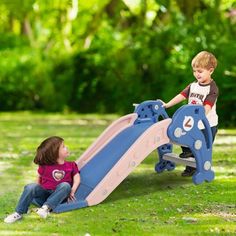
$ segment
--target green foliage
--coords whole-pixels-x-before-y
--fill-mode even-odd
[[[0,85],[0,96],[3,98],[1,102],[1,106],[2,110],[11,110],[34,109],[38,108],[51,109],[56,106],[52,104],[52,97],[54,96],[55,92],[54,88],[51,83],[50,74],[50,66],[48,62],[44,62],[39,56],[41,56],[39,53],[31,51],[29,48],[22,48],[20,49],[16,48],[13,50],[4,51],[0,52],[1,57],[4,59],[0,61],[1,74]]]
[[[201,50],[208,50],[214,53],[218,59],[219,63],[217,68],[213,75],[220,89],[220,96],[218,100],[218,111],[222,126],[235,126],[236,116],[230,111],[235,110],[236,98],[234,94],[235,86],[236,68],[234,64],[235,58],[235,37],[236,31],[235,6],[234,1],[216,1],[202,0],[190,1],[148,0],[136,1],[120,0],[83,1],[74,0],[68,1],[40,1],[34,0],[21,2],[16,1],[1,1],[0,6],[1,13],[0,22],[1,37],[0,42],[0,95],[3,99],[0,103],[0,110],[42,109],[48,111],[56,111],[71,110],[83,112],[114,112],[123,113],[132,112],[132,103],[138,103],[146,100],[158,98],[167,101],[178,93],[190,82],[194,80],[190,66],[192,57]],[[170,109],[171,115],[177,107]]]

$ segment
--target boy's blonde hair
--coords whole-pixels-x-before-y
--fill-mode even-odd
[[[196,55],[192,60],[192,64],[191,62],[192,67],[200,67],[208,70],[212,68],[215,69],[217,66],[217,60],[215,56],[211,53],[206,51],[202,51]]]

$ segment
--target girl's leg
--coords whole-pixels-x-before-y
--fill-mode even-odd
[[[71,187],[69,183],[65,182],[59,184],[53,193],[49,196],[44,204],[45,205],[46,205],[51,209],[53,209],[62,202],[68,197],[71,191]]]
[[[18,204],[16,208],[16,212],[20,214],[28,213],[27,212],[29,207],[32,202],[33,198],[38,197],[45,201],[48,197],[50,194],[47,190],[43,189],[39,184],[33,183],[31,184],[29,184],[24,187],[24,190],[19,200]]]

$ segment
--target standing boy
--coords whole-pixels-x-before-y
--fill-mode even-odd
[[[190,84],[179,94],[172,99],[168,103],[164,103],[163,107],[167,108],[171,107],[181,102],[186,99],[188,99],[188,104],[192,104],[203,105],[205,109],[205,113],[210,125],[213,138],[213,142],[217,132],[218,122],[218,117],[216,111],[216,103],[218,95],[218,88],[215,82],[211,76],[215,69],[217,65],[217,61],[215,57],[212,53],[206,51],[202,51],[196,55],[193,59],[191,64],[193,70],[193,74],[197,81]],[[182,153],[180,154],[180,158],[187,158],[193,156],[191,150],[187,147],[182,147]],[[186,176],[192,176],[195,172],[195,168],[188,166],[187,165],[184,171],[181,175],[185,177]],[[200,128],[204,134],[205,130],[203,124],[199,124]]]

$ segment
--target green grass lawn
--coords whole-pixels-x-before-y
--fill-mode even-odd
[[[49,235],[53,236],[66,235],[76,236],[83,235],[170,235],[236,235],[236,129],[226,130],[220,130],[215,141],[213,156],[213,162],[216,178],[212,183],[205,183],[197,186],[192,183],[191,178],[184,178],[179,175],[184,167],[179,165],[174,171],[155,174],[154,167],[158,159],[155,151],[129,176],[119,186],[104,202],[96,206],[86,208],[60,214],[52,214],[45,220],[38,217],[34,212],[34,207],[31,208],[31,213],[26,215],[23,220],[9,225],[3,222],[4,217],[8,214],[13,212],[24,185],[35,181],[37,166],[32,162],[36,148],[43,139],[52,135],[62,136],[71,152],[70,160],[76,160],[86,149],[117,116],[113,115],[89,115],[71,114],[67,115],[55,114],[35,114],[24,112],[15,113],[0,113],[0,120],[0,224],[0,235],[31,235]],[[175,146],[174,151],[179,152],[180,148]]]

